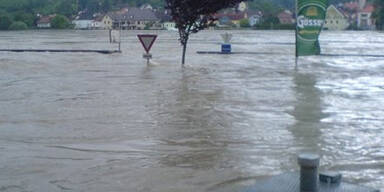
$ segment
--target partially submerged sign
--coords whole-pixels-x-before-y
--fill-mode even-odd
[[[224,42],[221,47],[221,53],[225,54],[229,54],[233,51],[232,50],[230,42],[233,36],[233,35],[229,33],[224,33],[226,34],[221,34],[221,36]]]
[[[120,31],[118,30],[110,30],[110,43],[119,43],[121,42],[121,38]]]
[[[328,5],[328,0],[297,0],[297,15],[296,38],[296,56],[316,55],[320,55],[320,45],[318,39],[325,20],[326,12]]]
[[[157,35],[154,35],[145,34],[141,35],[138,35],[138,37],[146,52],[148,54],[152,47],[154,43],[157,38]]]
[[[230,42],[232,39],[233,35],[229,33],[223,33],[225,34],[221,34],[221,36],[224,42],[224,44],[230,44]]]

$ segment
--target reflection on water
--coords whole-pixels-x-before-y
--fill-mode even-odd
[[[295,138],[295,141],[304,148],[303,150],[307,152],[315,152],[321,154],[322,150],[320,145],[322,141],[321,136],[322,127],[321,120],[325,118],[327,115],[323,113],[323,108],[324,106],[321,95],[321,91],[316,87],[317,82],[316,79],[316,74],[304,74],[299,72],[295,72],[293,78],[294,86],[294,90],[297,100],[294,105],[294,109],[291,114],[292,114],[296,121],[290,128]]]
[[[220,134],[217,133],[229,126],[230,118],[226,117],[224,112],[215,109],[217,101],[222,95],[222,89],[215,87],[209,87],[202,85],[202,79],[209,78],[204,75],[200,76],[183,70],[181,78],[175,86],[172,94],[174,97],[162,107],[158,117],[159,128],[163,129],[161,134],[166,145],[176,149],[185,149],[171,154],[164,157],[161,162],[170,167],[174,166],[195,169],[208,169],[216,166],[224,153],[226,144],[219,142],[225,138],[219,138]]]
[[[290,31],[234,31],[233,51],[280,53],[269,55],[197,55],[195,51],[220,50],[221,32],[207,31],[192,36],[187,55],[188,66],[182,70],[180,66],[180,47],[177,40],[177,33],[162,31],[153,31],[160,36],[152,51],[154,63],[148,66],[142,57],[143,49],[137,39],[137,31],[123,31],[123,54],[105,55],[96,54],[18,53],[0,53],[0,191],[136,191],[140,192],[205,191],[240,191],[258,178],[297,169],[296,155],[304,151],[315,151],[321,154],[324,168],[343,172],[345,180],[384,189],[384,163],[384,87],[382,74],[384,63],[380,58],[358,57],[304,57],[299,60],[298,70],[294,72],[294,33]],[[108,44],[108,31],[28,31],[24,32],[0,32],[1,48],[116,49],[114,45]],[[324,53],[369,54],[382,54],[384,34],[372,32],[324,32],[321,38]],[[28,45],[21,39],[28,39]]]

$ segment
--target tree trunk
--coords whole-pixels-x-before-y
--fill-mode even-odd
[[[185,60],[187,46],[187,41],[183,46],[182,61],[182,65],[184,68]]]

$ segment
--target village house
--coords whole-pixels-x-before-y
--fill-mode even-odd
[[[45,28],[51,28],[51,20],[57,15],[51,15],[47,16],[42,16],[37,22],[37,27],[40,28],[44,29]]]
[[[344,30],[348,28],[349,26],[349,22],[347,17],[338,9],[333,5],[332,5],[328,7],[326,15],[326,19],[324,25],[324,29],[327,30]]]
[[[160,19],[158,19],[153,11],[148,9],[130,8],[126,8],[124,12],[116,13],[112,13],[108,14],[108,17],[110,17],[112,21],[112,29],[116,29],[120,28],[124,30],[134,30],[155,29],[162,29],[162,25],[158,24],[160,23]]]
[[[173,31],[177,30],[176,27],[176,23],[172,22],[164,22],[163,25],[163,29],[171,31]]]
[[[240,21],[243,19],[247,19],[247,14],[244,12],[239,12],[235,13],[231,12],[230,13],[222,12],[224,13],[219,13],[214,15],[214,18],[218,19],[216,23],[215,22],[216,26],[221,27],[229,27],[234,25],[235,26],[239,28],[240,26]]]
[[[104,18],[104,16],[99,16],[95,18],[92,23],[92,29],[107,29],[103,22]]]
[[[246,2],[242,2],[240,3],[239,3],[237,7],[237,11],[241,12],[245,12],[248,8],[247,3]]]
[[[369,4],[363,8],[363,9],[358,12],[357,25],[358,28],[364,30],[373,30],[376,28],[375,23],[375,21],[373,17],[372,16],[375,10],[373,5]]]
[[[73,26],[74,24],[74,29],[80,29],[84,30],[87,29],[91,29],[92,27],[93,21],[93,17],[92,15],[87,13],[88,12],[83,12],[78,16],[77,16],[75,20],[72,21]]]
[[[111,14],[106,14],[102,19],[102,21],[101,21],[104,27],[104,29],[110,29],[108,30],[112,29],[113,25],[113,20],[111,16],[109,15]]]
[[[277,17],[278,17],[280,24],[294,24],[295,22],[295,18],[294,20],[292,12],[288,10],[286,10],[282,11],[281,13],[279,13]]]
[[[142,9],[148,9],[153,10],[153,8],[150,4],[146,3],[148,4],[144,4],[139,8]]]
[[[256,25],[261,23],[263,15],[261,11],[247,11],[245,16],[249,21],[250,26],[252,27]]]

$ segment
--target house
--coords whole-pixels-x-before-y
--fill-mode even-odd
[[[348,28],[350,24],[349,25],[348,19],[342,12],[333,5],[330,5],[327,10],[325,23],[324,24],[324,29],[329,30],[344,30]]]
[[[47,16],[42,16],[37,22],[37,27],[40,28],[51,28],[51,20],[57,15],[51,15]]]
[[[104,29],[112,29],[113,25],[113,20],[111,16],[109,15],[111,14],[107,14],[102,17],[102,22],[101,20],[103,27],[104,25]]]
[[[153,8],[150,4],[146,3],[147,4],[143,4],[140,8],[141,9],[148,9],[153,10]]]
[[[225,13],[219,13],[214,15],[214,18],[218,20],[218,22],[216,22],[216,25],[220,27],[224,27],[234,25],[237,27],[240,27],[240,21],[243,19],[247,19],[247,13],[243,12],[233,13],[230,12],[230,13],[223,12]]]
[[[112,19],[112,28],[116,29],[121,27],[121,29],[126,30],[133,30],[154,29],[161,28],[162,26],[158,24],[160,23],[160,19],[156,17],[155,13],[152,10],[146,9],[133,8],[125,8],[125,10],[119,13],[112,13],[107,15]]]
[[[80,14],[72,21],[72,25],[73,23],[75,29],[91,29],[93,21],[93,16],[87,12],[85,10],[84,12],[80,12]]]
[[[248,7],[246,2],[242,2],[240,3],[239,3],[237,7],[237,11],[241,12],[245,12],[246,11]]]
[[[171,31],[176,31],[177,29],[176,28],[176,24],[173,22],[164,22],[163,25],[163,29]]]
[[[172,20],[172,16],[170,15],[170,11],[168,10],[166,10],[162,11],[158,10],[154,12],[156,17],[161,20],[159,21],[163,23],[166,22],[171,22]]]
[[[375,10],[374,6],[370,4],[366,5],[364,8],[358,12],[357,25],[358,28],[364,30],[374,30],[376,26],[375,25],[375,21],[372,16]]]
[[[359,3],[355,1],[356,2],[351,1],[353,2],[348,2],[344,3],[344,4],[343,8],[348,11],[351,12],[357,12],[359,9]]]
[[[262,17],[262,13],[263,12],[259,11],[254,12],[248,11],[246,17],[247,18],[248,18],[250,26],[254,26],[261,23],[262,19],[263,15]]]
[[[103,21],[105,16],[99,16],[95,18],[92,23],[92,27],[90,28],[95,29],[107,29],[107,27],[105,26]]]
[[[286,10],[282,11],[281,13],[279,13],[277,17],[278,17],[280,24],[294,24],[295,20],[294,20],[292,12],[288,10]]]

